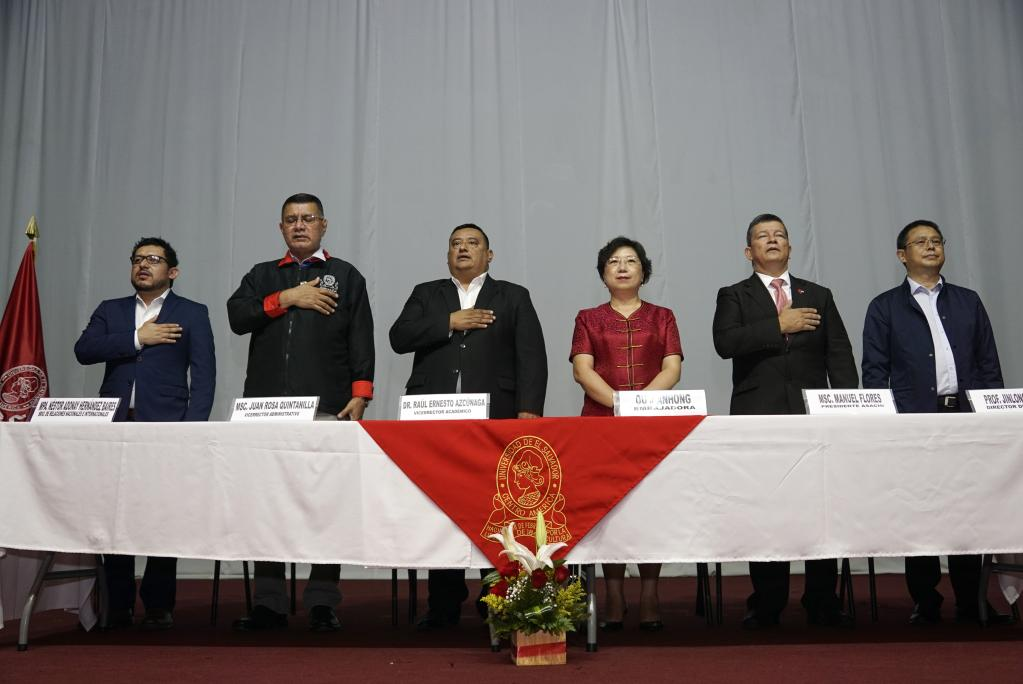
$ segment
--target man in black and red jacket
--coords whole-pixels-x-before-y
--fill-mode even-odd
[[[364,278],[352,264],[329,255],[320,245],[328,225],[320,199],[310,194],[295,194],[283,202],[280,229],[288,250],[283,258],[254,265],[227,303],[230,326],[237,335],[251,334],[244,397],[275,396],[319,396],[319,419],[360,420],[372,396],[374,367],[373,321]],[[255,562],[255,605],[251,613],[233,624],[240,631],[284,628],[287,624],[283,562]],[[338,565],[313,565],[303,597],[313,631],[334,631],[341,626],[334,609],[340,601]]]

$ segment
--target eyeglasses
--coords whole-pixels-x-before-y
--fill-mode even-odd
[[[914,247],[923,249],[929,246],[937,248],[944,246],[946,241],[942,238],[923,238],[907,243],[907,247]]]
[[[617,268],[618,266],[623,264],[628,268],[639,266],[640,262],[638,258],[629,256],[624,258],[616,257],[607,258],[606,266]]]
[[[321,217],[310,214],[306,215],[290,215],[283,218],[283,222],[288,226],[295,225],[300,221],[308,225],[310,225],[322,219]]]
[[[137,266],[145,262],[153,266],[159,265],[162,262],[168,262],[165,257],[157,255],[136,255],[130,258],[132,265]]]

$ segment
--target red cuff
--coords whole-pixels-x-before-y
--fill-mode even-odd
[[[352,381],[352,393],[353,397],[361,397],[367,399],[373,399],[373,385],[372,381],[360,380]]]
[[[280,317],[286,313],[288,309],[280,307],[280,292],[278,291],[265,297],[263,301],[263,310],[269,317],[274,318]]]

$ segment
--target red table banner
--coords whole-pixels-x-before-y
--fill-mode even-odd
[[[503,546],[488,537],[514,521],[517,539],[533,549],[537,512],[544,516],[548,543],[563,541],[568,545],[556,555],[563,556],[702,421],[703,416],[617,418],[591,417],[517,420],[414,421],[361,421],[362,427],[405,474],[464,531],[495,565]]]

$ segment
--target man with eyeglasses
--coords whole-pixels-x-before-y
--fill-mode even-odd
[[[790,245],[786,225],[775,214],[762,214],[752,219],[747,229],[745,254],[755,272],[744,281],[719,289],[713,324],[713,341],[720,357],[732,360],[733,378],[730,413],[736,415],[804,414],[806,410],[802,394],[803,389],[857,388],[858,376],[849,338],[830,290],[815,283],[792,276],[789,271]],[[780,614],[788,602],[790,566],[788,561],[749,562],[749,572],[754,591],[747,599],[748,611],[742,622],[745,629],[769,629],[779,624]],[[836,592],[837,564],[835,559],[805,561],[805,590],[801,601],[810,623],[826,626],[850,626],[852,618],[842,610]],[[779,483],[763,483],[768,488]]]
[[[976,292],[947,282],[940,274],[945,261],[945,240],[936,222],[918,219],[905,226],[897,236],[896,255],[906,269],[906,281],[874,298],[867,309],[863,333],[862,375],[864,388],[891,388],[897,408],[901,413],[967,412],[966,390],[1004,387],[999,360],[990,320]],[[938,557],[906,557],[904,574],[915,605],[909,621],[914,624],[939,623],[943,596],[936,588],[942,576]],[[981,570],[980,555],[949,556],[948,561],[949,574],[956,601],[957,621],[978,621],[978,593]],[[1004,623],[1011,619],[990,610],[991,622]]]
[[[171,289],[179,273],[177,254],[168,242],[156,236],[138,240],[131,253],[131,282],[136,295],[101,302],[74,347],[77,360],[84,365],[106,363],[99,396],[121,398],[114,421],[160,422],[208,420],[213,403],[216,375],[214,341],[207,306],[176,295]],[[141,627],[150,631],[172,628],[176,585],[176,558],[148,557],[139,593],[146,611]],[[135,600],[134,556],[104,555],[104,568],[109,596],[108,628],[132,626]]]
[[[244,397],[318,395],[320,419],[360,421],[373,394],[374,358],[373,321],[364,277],[352,264],[332,256],[320,246],[328,225],[320,199],[304,192],[287,198],[283,203],[279,228],[288,250],[282,259],[258,263],[246,274],[226,304],[231,328],[238,335],[250,334]],[[255,605],[249,615],[234,622],[234,629],[241,631],[281,629],[287,626],[287,603],[284,562],[255,562]],[[326,632],[341,629],[335,610],[341,599],[339,588],[340,565],[313,565],[303,596],[311,630]]]
[[[448,238],[447,251],[449,277],[416,285],[389,333],[390,345],[397,354],[414,353],[413,367],[405,388],[409,395],[464,392],[489,393],[491,419],[538,418],[544,409],[548,370],[543,331],[527,290],[519,285],[490,277],[488,268],[494,256],[487,234],[476,224],[457,225]],[[428,611],[416,627],[421,631],[442,629],[459,624],[462,603],[468,596],[463,570],[430,570],[428,582]],[[477,606],[484,615],[486,607],[477,601]]]

